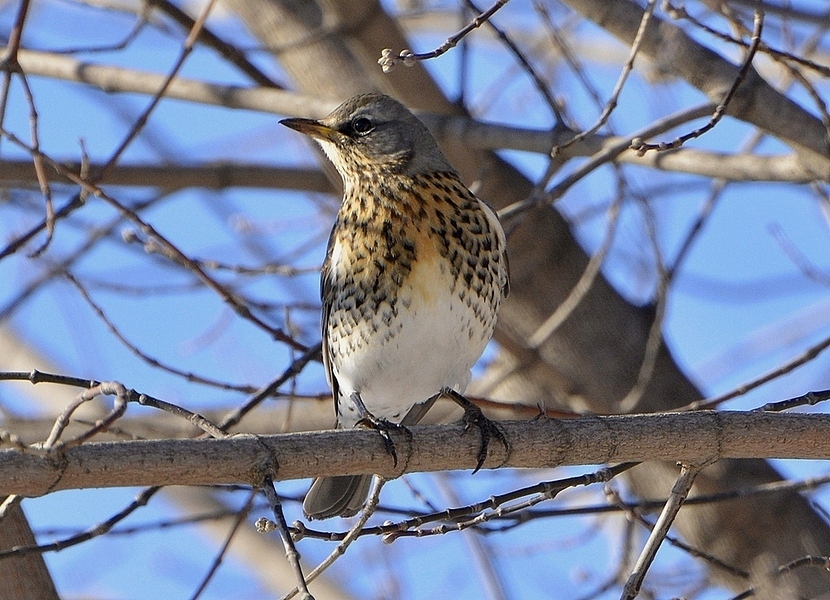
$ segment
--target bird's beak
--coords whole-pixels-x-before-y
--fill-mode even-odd
[[[333,140],[336,135],[340,135],[338,131],[327,126],[316,120],[301,118],[288,118],[280,121],[280,124],[317,139],[326,140]]]

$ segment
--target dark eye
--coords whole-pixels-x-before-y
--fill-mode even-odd
[[[374,127],[373,123],[367,118],[363,117],[358,117],[352,121],[352,130],[356,133],[360,135],[364,135],[370,132]]]

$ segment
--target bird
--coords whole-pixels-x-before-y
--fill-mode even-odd
[[[494,211],[466,187],[425,125],[401,103],[386,95],[368,93],[348,99],[323,119],[287,118],[279,123],[315,139],[341,176],[344,190],[343,199],[330,235],[321,274],[322,328],[322,359],[335,404],[338,429],[367,425],[381,431],[396,463],[398,459],[388,431],[417,424],[439,396],[446,395],[464,408],[465,432],[474,425],[482,432],[476,472],[485,460],[490,439],[496,437],[509,453],[509,446],[501,429],[487,418],[463,394],[471,379],[471,370],[492,337],[501,302],[510,293],[505,234]],[[302,505],[308,519],[354,516],[360,511],[369,493],[372,475],[318,477],[312,484]]]

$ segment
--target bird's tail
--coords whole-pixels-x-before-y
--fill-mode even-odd
[[[303,510],[308,519],[324,519],[336,516],[349,517],[359,513],[368,495],[372,479],[372,475],[357,475],[355,476],[335,476],[315,479],[303,502]]]
[[[315,479],[306,495],[303,505],[304,514],[310,519],[324,519],[336,516],[345,517],[351,517],[359,512],[368,496],[373,475],[357,475],[355,476],[335,476]],[[439,393],[422,403],[414,405],[399,423],[404,427],[417,424],[424,416],[441,394]]]

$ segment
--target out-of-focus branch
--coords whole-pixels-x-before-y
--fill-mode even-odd
[[[203,165],[157,164],[121,164],[112,168],[107,177],[106,185],[161,187],[165,189],[202,188],[212,189],[245,188],[284,189],[330,194],[335,191],[325,173],[315,168],[297,168],[275,165],[216,163]],[[614,159],[619,162],[658,169],[732,181],[753,181],[807,183],[815,181],[815,175],[803,167],[795,155],[768,155],[730,154],[684,149],[663,154],[654,153],[639,157],[633,151],[625,151]],[[461,123],[462,119],[451,119],[460,122],[452,126],[459,139],[468,141],[471,147],[483,149],[515,149],[544,153],[542,139],[551,139],[548,132],[515,129],[473,122]],[[37,184],[36,173],[31,161],[0,160],[0,184]],[[599,135],[571,148],[567,152],[586,156],[600,153],[625,139]],[[47,175],[53,183],[71,181],[48,169]],[[80,164],[66,162],[69,171],[79,172]],[[497,148],[499,130],[504,130],[505,134]],[[90,170],[100,165],[90,162]]]
[[[107,177],[106,185],[157,187],[167,189],[177,189],[197,187],[211,189],[244,188],[284,189],[322,193],[330,193],[334,191],[330,182],[319,168],[308,168],[273,165],[241,164],[224,162],[195,165],[171,164],[120,164],[112,168]],[[15,184],[32,184],[38,181],[31,161],[2,160],[0,164],[0,183]],[[52,182],[73,183],[50,169],[47,174]],[[80,174],[81,163],[65,162],[66,168]],[[93,171],[103,165],[91,162],[87,167]]]
[[[622,162],[728,180],[747,181],[778,181],[802,183],[816,181],[816,175],[812,167],[805,167],[797,155],[760,156],[738,155],[686,149],[658,157],[649,156],[639,157],[632,151],[623,152],[616,160]],[[166,93],[167,97],[229,108],[244,109],[283,115],[322,117],[336,106],[336,102],[275,89],[254,88],[217,84],[178,77],[170,84]],[[420,115],[441,140],[452,136],[452,142],[483,150],[508,149],[547,154],[552,146],[564,144],[573,138],[575,133],[563,127],[556,131],[530,129],[482,123],[463,117]],[[27,74],[51,77],[88,84],[111,93],[131,93],[154,94],[164,79],[163,75],[118,67],[82,62],[70,57],[33,51],[21,51],[18,56],[21,66]],[[239,174],[227,165],[219,165],[216,174],[207,169],[205,187],[220,187],[227,178],[246,187],[260,187],[255,183],[243,183],[246,178],[267,182],[270,178],[248,165]],[[623,138],[593,134],[561,153],[566,157],[593,155],[609,146],[618,144]],[[191,175],[198,181],[199,174],[185,167],[184,179]],[[303,179],[288,186],[302,186],[308,184]],[[185,187],[186,183],[177,186],[174,180],[172,187]],[[107,183],[117,183],[108,176]],[[290,171],[285,171],[286,177],[293,175]],[[278,173],[272,177],[283,180]],[[825,167],[830,171],[830,160]],[[307,175],[297,172],[299,178]]]
[[[767,83],[754,69],[750,69],[746,80],[736,91],[727,114],[756,126],[795,148],[807,166],[825,179],[830,173],[830,164],[827,160],[828,146],[825,129],[821,121]],[[704,93],[711,101],[720,102],[739,75],[739,68],[718,54],[699,43],[678,27],[656,16],[649,22],[640,51],[665,70],[681,78]],[[602,0],[564,0],[568,5],[627,44],[631,44],[637,33],[643,10],[638,4],[629,0],[621,0],[609,3]]]
[[[59,597],[44,562],[42,555],[36,554],[29,555],[0,560],[0,579],[3,583],[3,598],[7,600],[27,600],[33,598],[44,600],[57,600]],[[0,523],[0,552],[16,547],[30,546],[36,543],[35,538],[19,503],[11,507]]]

